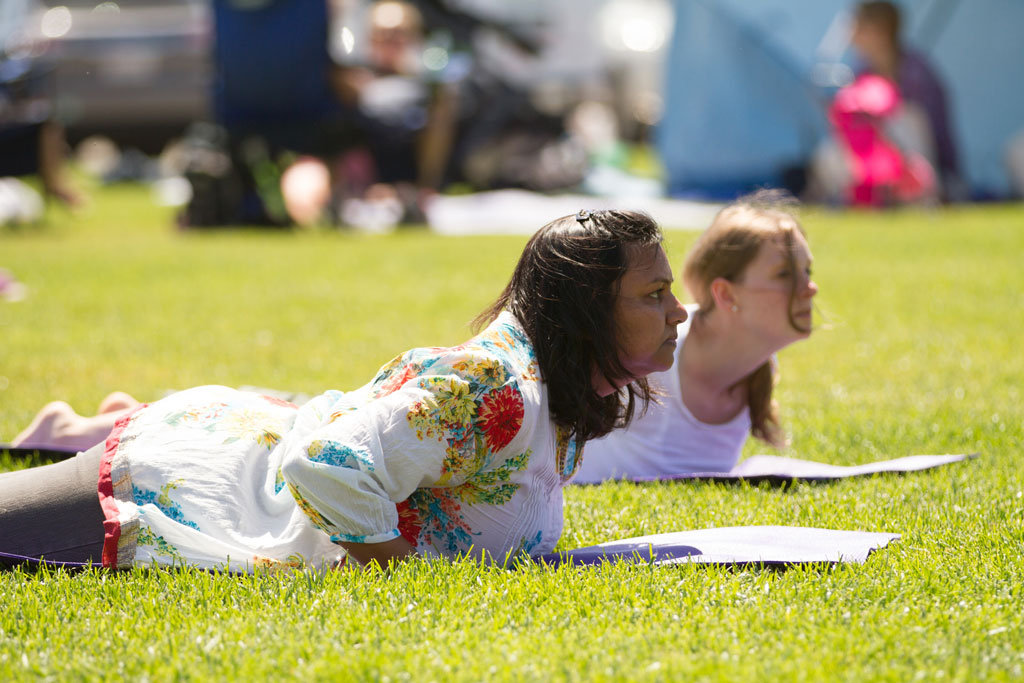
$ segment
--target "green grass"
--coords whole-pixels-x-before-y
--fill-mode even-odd
[[[785,572],[700,567],[500,570],[471,563],[413,561],[389,575],[355,572],[244,577],[161,571],[0,573],[0,679],[214,679],[579,680],[807,680],[1020,679],[1024,674],[1024,477],[1021,466],[1024,314],[1024,205],[897,213],[805,213],[827,327],[783,354],[779,397],[795,456],[844,464],[912,454],[979,451],[981,458],[932,472],[779,488],[707,484],[608,485],[568,489],[563,549],[638,534],[732,525],[781,524],[899,532],[903,538],[859,566],[795,568]],[[0,261],[31,288],[26,301],[0,304],[0,439],[10,439],[45,401],[60,397],[87,412],[111,389],[153,399],[167,390],[204,383],[251,384],[309,392],[356,387],[394,354],[414,345],[458,343],[469,333],[466,324],[502,287],[525,237],[442,238],[420,230],[375,237],[331,233],[273,234],[249,231],[179,234],[139,187],[96,190],[92,214],[77,219],[52,210],[46,226],[0,231]],[[694,234],[669,231],[668,249],[677,268]]]

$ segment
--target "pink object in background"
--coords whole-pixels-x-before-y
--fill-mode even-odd
[[[4,300],[14,302],[23,300],[27,293],[27,287],[16,279],[6,268],[0,268],[0,300]]]
[[[838,92],[830,109],[830,118],[849,154],[852,176],[850,199],[853,204],[875,206],[893,202],[914,202],[934,192],[936,180],[932,167],[923,157],[911,151],[904,151],[886,137],[884,130],[887,121],[898,115],[902,104],[897,86],[888,79],[872,74],[864,74]]]

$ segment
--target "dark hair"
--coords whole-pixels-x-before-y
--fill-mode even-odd
[[[737,200],[720,211],[710,226],[698,239],[686,258],[683,273],[684,285],[699,306],[698,315],[707,315],[716,307],[711,291],[711,282],[720,277],[733,282],[741,282],[747,268],[764,244],[782,236],[792,272],[796,272],[792,250],[795,232],[805,233],[794,216],[796,202],[783,191],[763,190]],[[784,441],[776,404],[772,396],[776,376],[769,360],[748,376],[748,402],[751,419],[751,434],[774,446],[782,446]],[[793,317],[792,304],[796,294],[797,281],[793,277],[790,286],[789,324],[798,332],[810,332],[797,324]]]
[[[855,16],[858,22],[864,22],[877,27],[884,32],[891,45],[898,46],[901,28],[901,16],[899,10],[894,3],[881,0],[874,0],[860,3],[857,7]]]
[[[646,405],[652,395],[645,379],[638,379],[608,396],[599,396],[592,384],[595,369],[609,379],[629,376],[619,359],[618,334],[613,313],[620,279],[627,270],[632,249],[662,244],[662,232],[652,218],[643,212],[603,210],[562,217],[542,227],[527,243],[509,282],[499,298],[474,321],[477,325],[489,323],[504,309],[515,315],[533,344],[542,375],[547,387],[550,416],[555,423],[571,429],[578,445],[630,422],[638,398]]]

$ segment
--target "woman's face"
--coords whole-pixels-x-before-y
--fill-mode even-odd
[[[885,29],[877,23],[862,19],[855,20],[850,40],[852,45],[873,70],[879,70],[895,50]]]
[[[617,387],[598,386],[599,394],[605,395],[635,379],[641,378],[652,372],[667,370],[673,365],[676,342],[676,326],[687,319],[687,313],[671,290],[673,276],[666,254],[659,244],[648,247],[633,247],[627,253],[627,270],[620,279],[613,314],[618,332],[619,360],[630,376],[616,382]]]
[[[812,300],[819,289],[811,278],[812,255],[806,240],[799,231],[793,230],[789,244],[782,233],[762,244],[755,258],[746,268],[739,282],[734,284],[736,310],[733,314],[739,316],[745,327],[761,339],[770,342],[775,349],[780,349],[792,342],[809,336],[812,328]]]

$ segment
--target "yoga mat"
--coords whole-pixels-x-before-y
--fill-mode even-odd
[[[834,564],[845,563],[863,563],[871,552],[885,547],[891,542],[900,538],[899,534],[783,526],[737,526],[659,534],[629,538],[541,556],[536,561],[555,566],[566,563],[585,566],[611,561],[625,561],[663,566],[688,563],[707,565],[758,565],[780,567],[810,563]]]
[[[852,466],[843,466],[772,455],[757,455],[749,457],[727,472],[696,472],[640,477],[625,480],[639,482],[686,480],[711,480],[727,482],[748,481],[754,483],[760,482],[783,483],[795,480],[812,482],[819,481],[831,481],[845,478],[882,473],[906,473],[930,469],[961,461],[978,457],[977,453],[969,454],[915,455]]]
[[[29,448],[12,446],[5,444],[0,444],[0,452],[8,452],[12,457],[19,458],[26,458],[35,455],[48,460],[58,461],[68,459],[77,455],[78,451],[74,450],[53,449],[41,448]]]
[[[906,473],[931,469],[957,462],[977,458],[978,454],[916,455],[858,465],[846,466],[836,465],[780,456],[764,455],[750,456],[728,472],[694,472],[621,479],[640,483],[661,481],[710,480],[725,482],[736,482],[747,481],[753,483],[765,482],[779,484],[793,481],[824,482],[845,478],[882,473]],[[54,461],[64,460],[76,455],[77,451],[50,449],[23,448],[0,444],[0,451],[7,451],[12,457],[29,457],[36,453],[43,458]]]
[[[714,528],[634,537],[566,551],[550,553],[534,559],[551,567],[566,563],[587,566],[609,561],[622,561],[663,566],[687,563],[706,565],[753,565],[779,567],[810,563],[818,564],[863,563],[871,552],[884,548],[891,542],[900,538],[899,534],[781,526],[741,526]],[[30,567],[46,566],[78,569],[89,565],[75,562],[54,562],[0,552],[0,559]]]
[[[40,558],[0,552],[0,572],[9,565],[22,565],[27,569],[34,569],[45,565],[50,568],[63,568],[71,570],[75,570],[91,566],[99,566],[101,565],[79,562],[59,561],[41,560]]]

